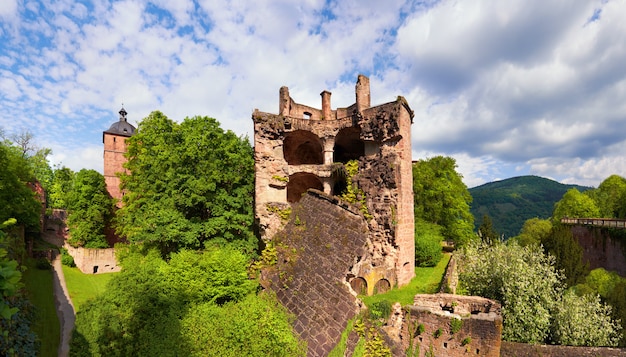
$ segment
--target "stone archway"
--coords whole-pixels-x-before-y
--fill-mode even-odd
[[[319,137],[311,132],[303,130],[297,130],[286,134],[285,138],[283,141],[283,152],[284,158],[289,165],[318,164],[324,164],[324,156],[322,143]]]
[[[374,289],[374,294],[381,294],[387,292],[391,289],[391,285],[388,279],[381,279],[375,284]]]
[[[368,292],[367,287],[367,282],[364,278],[358,277],[356,277],[350,281],[350,284],[352,288],[357,294],[362,295],[367,295]]]
[[[356,127],[348,127],[340,130],[335,139],[334,152],[334,162],[339,162],[346,163],[349,161],[358,159],[365,154],[365,146],[363,140],[360,139],[360,128]]]
[[[289,177],[289,181],[287,184],[287,201],[290,203],[294,203],[299,201],[304,193],[310,188],[316,189],[322,191],[323,191],[323,185],[319,178],[315,175],[310,173],[295,173]]]

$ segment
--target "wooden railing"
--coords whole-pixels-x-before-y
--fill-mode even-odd
[[[608,227],[626,229],[626,220],[622,219],[597,218],[569,218],[565,217],[561,219],[561,223],[565,224],[578,225],[586,225],[593,226]]]

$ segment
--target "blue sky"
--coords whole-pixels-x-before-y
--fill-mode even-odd
[[[279,87],[286,85],[295,101],[320,108],[320,91],[331,90],[333,108],[347,106],[354,102],[354,86],[358,72],[371,77],[372,104],[383,104],[403,94],[415,112],[412,134],[413,160],[440,155],[454,156],[468,187],[514,176],[533,174],[564,182],[595,186],[611,174],[626,176],[626,29],[624,1],[557,0],[409,1],[296,1],[137,0],[117,1],[31,0],[1,0],[0,5],[0,126],[7,135],[26,129],[32,131],[39,146],[52,148],[51,162],[79,170],[86,167],[102,171],[102,132],[117,120],[122,102],[133,125],[156,109],[177,121],[196,114],[216,117],[224,128],[252,137],[251,113],[256,109],[277,113]]]

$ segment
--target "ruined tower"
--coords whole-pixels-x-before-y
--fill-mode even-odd
[[[121,207],[121,200],[123,195],[120,189],[120,180],[116,173],[125,171],[123,165],[126,161],[124,154],[127,150],[126,139],[135,133],[136,128],[128,122],[126,117],[127,113],[123,107],[119,112],[119,121],[112,124],[109,129],[103,132],[104,156],[104,175],[108,192],[116,201],[117,206]]]
[[[284,213],[294,206],[309,189],[321,190],[328,197],[337,197],[337,203],[351,181],[358,188],[356,204],[367,226],[365,253],[354,253],[354,263],[345,274],[346,280],[357,293],[368,294],[407,284],[414,275],[414,225],[411,144],[410,136],[413,113],[405,99],[399,96],[395,101],[371,107],[369,78],[359,74],[355,89],[356,102],[345,108],[331,109],[331,92],[321,92],[321,109],[296,103],[290,96],[288,87],[280,87],[278,115],[256,111],[252,115],[254,124],[255,178],[255,215],[262,239],[269,242],[284,226]],[[347,178],[346,168],[349,162],[353,165],[358,161],[358,173]],[[311,231],[304,234],[316,234]]]

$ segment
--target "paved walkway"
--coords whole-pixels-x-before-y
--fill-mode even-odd
[[[61,263],[61,255],[56,253],[52,263],[53,271],[53,288],[58,317],[60,322],[61,332],[61,339],[58,350],[58,357],[67,357],[69,354],[69,344],[74,326],[75,322],[75,311],[68,293],[62,268]]]

